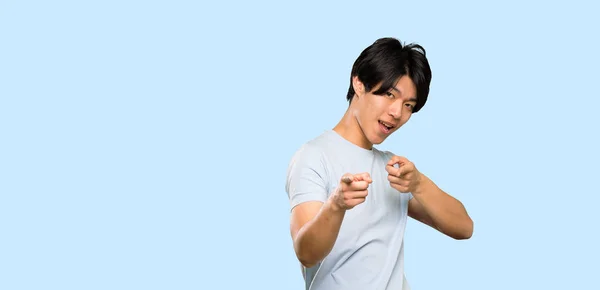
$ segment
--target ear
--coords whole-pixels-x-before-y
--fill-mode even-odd
[[[352,83],[355,94],[359,97],[363,95],[364,95],[365,91],[364,84],[359,80],[357,76],[354,76],[352,79]]]

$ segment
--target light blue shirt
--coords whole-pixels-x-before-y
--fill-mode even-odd
[[[291,208],[308,201],[325,201],[338,185],[342,176],[346,173],[356,174],[366,172],[370,173],[372,179],[365,202],[347,211],[341,226],[339,234],[332,250],[321,262],[310,268],[302,268],[307,290],[334,290],[339,289],[350,290],[355,289],[360,290],[369,289],[382,290],[409,289],[404,277],[404,262],[403,239],[407,221],[408,202],[413,196],[409,193],[401,193],[390,186],[385,168],[393,153],[376,149],[368,150],[351,143],[332,130],[328,130],[306,143],[294,154],[288,168],[286,186]]]

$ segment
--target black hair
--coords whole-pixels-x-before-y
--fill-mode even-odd
[[[355,94],[352,84],[352,79],[355,75],[363,83],[367,92],[369,92],[376,86],[381,83],[381,86],[372,94],[382,95],[389,91],[396,83],[399,78],[405,75],[409,76],[415,84],[417,93],[417,102],[414,108],[413,112],[418,112],[425,104],[428,96],[432,73],[426,55],[425,49],[420,45],[414,43],[403,45],[398,39],[388,37],[378,39],[361,53],[354,63],[351,72],[350,85],[346,99],[351,102]]]

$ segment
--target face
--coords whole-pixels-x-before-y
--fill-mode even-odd
[[[362,132],[365,142],[372,144],[379,144],[408,121],[416,104],[416,87],[410,77],[406,76],[402,76],[398,81],[396,85],[382,95],[375,95],[371,92],[377,91],[379,85],[374,88],[369,92],[365,92],[364,86],[357,77],[353,78],[353,84],[356,94],[352,102],[355,107],[353,111],[355,117]]]

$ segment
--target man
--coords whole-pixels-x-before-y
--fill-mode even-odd
[[[295,252],[302,265],[307,290],[374,289],[379,290],[410,289],[404,275],[403,236],[408,217],[413,218],[455,239],[469,239],[473,231],[473,222],[460,202],[443,191],[408,159],[373,147],[381,143],[410,119],[411,115],[419,111],[428,99],[431,71],[423,48],[416,44],[403,45],[395,38],[383,38],[376,41],[362,52],[353,65],[348,95],[349,107],[337,125],[306,143],[294,154],[287,172],[286,188],[291,204],[291,221],[290,228]]]

